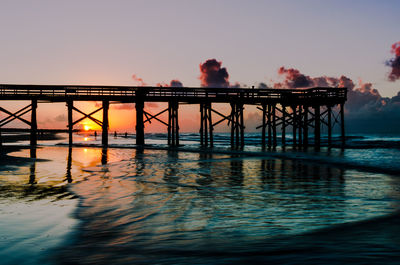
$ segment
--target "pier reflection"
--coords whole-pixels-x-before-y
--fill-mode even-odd
[[[179,152],[178,152],[174,150],[168,150],[167,153],[167,159],[164,171],[163,178],[164,181],[169,184],[168,187],[169,192],[176,193],[179,186],[180,179],[179,174],[181,173],[180,170],[182,166],[179,161]]]
[[[209,186],[212,184],[214,180],[212,174],[212,164],[213,154],[211,153],[206,153],[201,152],[200,154],[199,152],[199,159],[197,163],[198,169],[198,175],[199,175],[196,179],[196,183],[200,185],[201,186]]]
[[[107,147],[103,147],[101,153],[101,163],[102,165],[106,165],[108,161],[108,149]]]
[[[345,192],[345,181],[344,177],[345,171],[343,168],[332,167],[327,165],[308,163],[298,160],[274,159],[261,160],[260,167],[260,173],[262,188],[271,190],[288,191],[295,192],[302,195],[325,195],[322,197],[314,197],[323,200],[327,199],[326,195],[343,196]]]
[[[138,176],[143,176],[145,168],[144,155],[144,150],[143,148],[139,148],[134,150],[134,154],[133,159],[134,164],[133,164],[135,171],[135,175]]]
[[[67,161],[67,165],[65,178],[68,183],[71,183],[72,181],[71,166],[72,168],[72,147],[69,147],[68,150]]]
[[[35,147],[31,147],[30,150],[30,157],[32,160],[32,162],[29,167],[29,181],[28,183],[32,185],[32,184],[36,184],[36,160],[37,152]]]

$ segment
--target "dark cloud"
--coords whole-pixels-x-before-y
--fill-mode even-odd
[[[202,88],[203,87],[229,87],[229,75],[226,68],[221,68],[222,62],[220,62],[215,59],[210,59],[205,62],[200,64],[200,70],[201,74],[199,78],[200,78]]]
[[[258,84],[257,88],[262,89],[268,89],[269,88],[268,85],[262,82]]]
[[[387,61],[386,64],[388,66],[392,68],[391,71],[388,76],[389,81],[391,81],[393,82],[399,79],[400,79],[400,42],[393,43],[391,52],[392,53],[395,55],[395,58],[393,58]]]
[[[278,70],[278,74],[284,76],[285,80],[281,83],[276,83],[274,84],[274,88],[286,88],[290,89],[297,88],[306,88],[312,86],[313,86],[313,82],[310,77],[300,73],[300,71],[296,69],[292,68],[288,68],[288,69],[282,66]]]
[[[170,83],[170,85],[168,86],[173,87],[183,87],[182,81],[181,83],[179,80],[171,80]]]

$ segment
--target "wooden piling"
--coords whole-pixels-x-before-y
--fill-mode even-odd
[[[208,117],[208,113],[206,105],[203,105],[203,114],[202,123],[205,125],[203,125],[205,137],[204,139],[205,143],[205,146],[208,146],[209,139],[208,134],[208,122],[207,124]]]
[[[240,104],[240,123],[239,121],[240,125],[240,143],[241,147],[244,147],[244,128],[245,130],[244,123],[244,109],[243,104]]]
[[[299,107],[297,118],[297,121],[299,125],[298,128],[298,145],[301,146],[303,145],[302,133],[303,129],[303,118],[302,107],[300,104]]]
[[[235,104],[231,103],[230,106],[231,104],[231,147],[234,147],[234,141],[235,125]]]
[[[328,126],[327,124],[328,130],[328,145],[331,146],[332,142],[332,121],[331,117],[332,115],[332,111],[331,106],[327,106],[327,114],[328,122],[327,120]]]
[[[67,113],[68,119],[68,133],[69,145],[70,147],[73,143],[73,102],[72,100],[68,100],[67,103],[68,115]]]
[[[136,145],[144,145],[144,130],[143,115],[144,103],[143,99],[137,99],[135,106],[136,112]]]
[[[314,117],[315,121],[314,128],[314,133],[315,141],[314,139],[315,145],[316,147],[320,147],[320,107],[321,106],[317,105],[315,106],[314,107]]]
[[[346,145],[345,144],[345,129],[344,112],[344,103],[341,103],[340,106],[340,112],[341,122],[340,120],[341,126],[341,138],[342,146]]]
[[[240,109],[239,110],[240,106],[237,104],[236,104],[235,121],[235,131],[236,147],[238,147],[240,143],[240,136],[239,138],[240,130],[240,124],[239,115],[240,117],[239,113]]]
[[[285,146],[286,144],[286,106],[284,105],[282,105],[282,145]]]
[[[276,107],[275,103],[272,107],[272,120],[273,136],[273,146],[276,147],[277,145],[277,139],[276,122]]]
[[[210,147],[213,147],[213,128],[212,117],[212,113],[211,109],[212,109],[211,103],[209,103],[207,104],[208,116],[207,114],[208,119],[209,127],[208,125],[209,129],[209,133]]]
[[[308,145],[308,128],[309,124],[308,117],[308,106],[303,106],[304,110],[303,115],[303,122],[304,126],[303,131],[303,146],[307,147]]]
[[[32,146],[36,146],[37,144],[37,100],[35,99],[34,98],[31,102],[31,124],[30,141],[30,145]]]
[[[168,104],[168,112],[169,116],[168,120],[169,120],[168,124],[168,128],[170,128],[170,131],[168,144],[172,145],[173,146],[178,146],[179,144],[179,130],[178,113],[179,103],[175,101],[170,101]]]
[[[172,125],[171,127],[172,123],[172,115],[171,111],[172,111],[170,104],[168,104],[168,123],[167,130],[168,134],[167,139],[167,144],[170,145],[171,145],[172,141]]]
[[[265,137],[266,131],[266,106],[264,103],[262,106],[262,128],[261,126],[262,130],[262,148],[264,149],[266,145],[266,135]]]
[[[268,106],[267,114],[268,120],[268,146],[271,147],[272,145],[272,115],[271,106],[269,103]]]
[[[204,146],[204,141],[203,137],[204,133],[204,104],[202,103],[198,104],[200,105],[200,145],[203,146]],[[169,127],[168,125],[168,139],[170,138],[170,134]],[[168,143],[169,145],[169,142]]]
[[[175,118],[175,140],[176,146],[179,146],[179,118],[178,114],[179,104],[178,102],[175,102],[174,106],[175,116],[174,114]]]
[[[105,100],[104,99],[102,104],[103,108],[103,112],[102,129],[102,144],[103,146],[107,146],[108,144],[108,135],[109,121],[108,117],[109,105],[109,101]]]
[[[293,146],[296,146],[297,144],[297,116],[296,114],[297,110],[297,106],[292,106],[292,126],[293,142]]]

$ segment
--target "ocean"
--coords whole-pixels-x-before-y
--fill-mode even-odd
[[[400,136],[355,134],[347,137],[346,149],[340,148],[340,137],[334,136],[335,147],[297,149],[289,146],[262,150],[260,134],[247,134],[244,150],[230,149],[230,134],[216,133],[214,148],[200,148],[198,134],[182,133],[180,148],[167,148],[165,134],[146,134],[146,148],[137,148],[134,144],[134,135],[109,137],[109,148],[101,148],[101,138],[88,133],[74,136],[74,146],[69,149],[66,139],[41,141],[35,151],[23,147],[29,144],[25,140],[11,145],[20,145],[22,149],[11,151],[0,166],[0,264],[239,264],[250,263],[289,264],[400,264]]]

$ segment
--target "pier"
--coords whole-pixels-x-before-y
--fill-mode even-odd
[[[310,145],[310,137],[314,137],[313,144],[318,148],[321,144],[321,128],[326,126],[328,135],[328,146],[332,145],[332,131],[335,126],[340,126],[341,142],[345,145],[344,107],[347,97],[347,88],[319,87],[304,89],[266,89],[244,88],[227,88],[157,87],[99,86],[75,85],[32,85],[0,84],[0,112],[6,113],[6,117],[0,120],[0,145],[2,127],[17,119],[29,125],[31,146],[37,146],[37,135],[40,130],[37,125],[37,111],[38,103],[45,102],[65,102],[68,119],[67,129],[69,137],[69,145],[73,144],[72,135],[74,131],[74,126],[85,119],[90,119],[102,128],[102,146],[108,146],[108,135],[109,119],[108,114],[110,103],[135,103],[136,127],[136,145],[145,145],[145,124],[155,120],[165,125],[168,133],[167,140],[169,146],[179,146],[179,104],[194,104],[199,105],[200,117],[200,145],[212,147],[214,143],[213,135],[214,127],[223,122],[227,122],[231,132],[231,147],[240,148],[244,146],[246,122],[244,116],[245,105],[256,105],[261,114],[260,124],[256,129],[261,129],[262,139],[260,143],[262,147],[274,147],[278,145],[277,135],[279,129],[281,134],[281,144],[286,146],[286,135],[290,133],[293,139],[292,144],[299,147],[306,147]],[[103,102],[100,107],[89,113],[85,113],[73,105],[78,101],[90,101]],[[16,112],[12,112],[1,106],[2,101],[28,101],[26,106]],[[168,107],[158,113],[153,114],[146,110],[144,105],[148,102],[168,102]],[[227,113],[222,113],[213,108],[213,103],[225,103],[230,105],[231,112]],[[169,120],[164,121],[159,116],[167,111]],[[102,120],[97,119],[92,116],[102,110]],[[74,120],[74,113],[77,113],[83,117]],[[31,116],[29,120],[21,117],[26,114]]]

